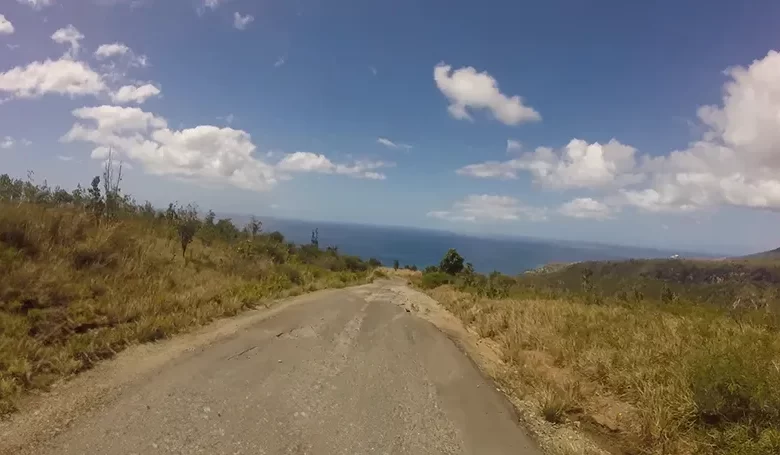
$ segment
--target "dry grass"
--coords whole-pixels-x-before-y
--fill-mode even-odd
[[[259,304],[265,300],[330,287],[339,287],[366,280],[369,273],[343,270],[341,262],[328,269],[287,252],[286,245],[265,238],[257,241],[258,250],[271,252],[248,255],[231,242],[211,241],[206,245],[196,238],[183,259],[176,235],[166,223],[135,216],[119,221],[97,224],[94,217],[80,209],[0,202],[0,415],[13,411],[21,394],[33,390],[44,390],[57,380],[91,367],[97,361],[110,357],[130,344],[157,340]]]
[[[662,306],[649,303],[630,305],[592,305],[560,300],[489,300],[443,286],[428,292],[482,337],[494,339],[502,350],[510,371],[501,380],[517,393],[538,403],[540,413],[551,422],[576,421],[585,428],[595,431],[611,450],[621,453],[678,454],[704,453],[758,455],[780,453],[780,336],[772,324],[761,324],[761,317],[735,319],[719,309],[688,306]]]

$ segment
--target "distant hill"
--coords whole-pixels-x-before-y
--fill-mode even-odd
[[[780,247],[775,249],[771,250],[753,254],[741,257],[741,258],[746,259],[780,259]]]
[[[516,279],[518,283],[532,289],[549,289],[558,291],[562,289],[575,294],[582,291],[583,276],[589,276],[590,283],[604,296],[614,296],[639,291],[646,296],[657,299],[667,287],[677,295],[689,301],[727,306],[748,302],[754,306],[764,306],[768,301],[773,305],[780,304],[777,298],[780,293],[780,261],[769,255],[756,258],[738,258],[718,260],[663,259],[608,261],[590,261],[565,264],[560,263],[538,268],[532,272],[519,275]],[[776,258],[780,260],[780,250],[776,250]]]

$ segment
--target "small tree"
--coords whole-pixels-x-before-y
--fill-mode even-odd
[[[94,216],[97,223],[103,215],[105,207],[104,201],[100,189],[100,176],[95,176],[92,181],[89,189],[87,190],[88,194],[88,209]]]
[[[185,207],[179,207],[176,211],[177,232],[182,250],[182,256],[186,259],[186,250],[188,246],[193,240],[200,226],[200,222],[198,217],[197,208],[192,205],[188,205]]]
[[[664,284],[661,291],[661,302],[668,304],[675,303],[679,297],[677,295],[668,285]]]
[[[448,274],[453,275],[460,273],[464,268],[464,260],[462,256],[454,249],[449,249],[441,261],[439,266],[440,270]]]
[[[396,260],[394,260],[393,264],[393,268],[394,270],[398,270],[399,266],[399,262],[396,258]]]
[[[204,220],[205,225],[210,227],[214,226],[215,222],[216,216],[213,210],[209,210]]]
[[[123,176],[123,164],[121,160],[115,165],[113,151],[109,150],[108,156],[104,164],[104,169],[102,182],[104,189],[105,215],[106,219],[115,219],[118,215],[119,211],[126,208],[129,201],[124,198],[121,194],[121,190],[120,186]]]
[[[252,216],[249,223],[247,224],[246,229],[247,233],[251,234],[252,238],[253,238],[262,231],[262,222],[254,216]]]
[[[320,247],[319,246],[318,235],[318,228],[314,228],[316,229],[312,231],[311,241],[311,245],[312,245],[316,248]]]
[[[593,292],[594,288],[592,281],[593,271],[587,268],[583,270],[581,278],[581,284],[582,290],[584,294],[589,294]]]

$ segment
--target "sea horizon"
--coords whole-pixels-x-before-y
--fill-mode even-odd
[[[345,222],[303,220],[268,216],[257,216],[263,223],[263,232],[279,231],[290,241],[300,244],[310,243],[313,229],[318,229],[320,247],[338,247],[339,251],[365,259],[376,258],[388,267],[398,260],[401,266],[413,265],[422,268],[431,265],[436,265],[449,248],[454,248],[482,274],[495,270],[508,274],[518,274],[547,264],[559,262],[577,262],[593,260],[617,260],[667,258],[677,256],[684,258],[713,258],[727,256],[699,251],[687,251],[670,248],[643,247],[588,241],[564,240],[519,236],[464,233],[429,228]],[[229,213],[217,213],[218,217],[231,219],[239,228],[248,222],[252,215]]]

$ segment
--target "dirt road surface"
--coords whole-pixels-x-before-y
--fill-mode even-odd
[[[216,324],[197,333],[151,345],[137,347],[64,385],[0,427],[0,453],[87,454],[489,454],[539,455],[539,450],[518,425],[516,416],[506,399],[452,340],[435,325],[440,311],[433,301],[397,282],[385,280],[368,285],[332,291],[323,291],[285,301],[270,310],[255,311]]]

